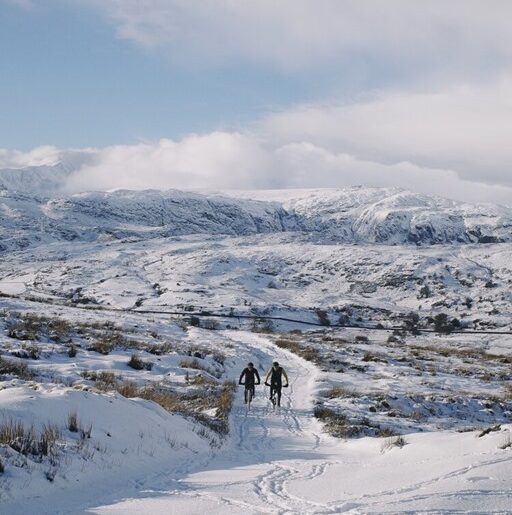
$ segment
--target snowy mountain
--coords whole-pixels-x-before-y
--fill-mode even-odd
[[[46,181],[43,169],[29,175],[29,182],[17,187],[17,171],[3,172],[3,184],[10,187],[0,191],[0,252],[52,241],[93,241],[99,239],[148,238],[194,234],[242,236],[246,235],[287,232],[305,235],[312,239],[329,243],[362,243],[431,245],[438,244],[503,242],[512,240],[512,208],[472,205],[391,189],[353,188],[342,190],[310,190],[284,193],[272,192],[225,192],[221,194],[168,191],[118,191],[99,193],[86,193],[51,198],[27,194],[30,184]],[[62,168],[51,170],[53,179],[68,172]]]
[[[62,194],[63,187],[66,183],[67,179],[71,176],[83,166],[93,161],[96,152],[92,150],[71,150],[61,151],[54,157],[55,162],[49,164],[16,168],[4,168],[0,169],[0,190],[8,190],[40,197],[50,197]]]

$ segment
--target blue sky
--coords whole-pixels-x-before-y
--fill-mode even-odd
[[[0,2],[0,75],[5,79],[0,81],[1,117],[12,122],[0,125],[1,146],[28,150],[35,146],[49,144],[65,147],[100,146],[163,137],[179,137],[190,132],[201,132],[213,129],[229,129],[243,125],[278,106],[286,106],[309,98],[312,88],[306,82],[274,71],[241,64],[206,70],[174,64],[161,53],[143,48],[130,41],[119,39],[112,28],[98,12],[86,7],[50,1],[25,8],[11,2]]]
[[[63,161],[72,149],[90,149],[67,187],[70,192],[92,186],[100,190],[116,187],[341,187],[359,184],[402,187],[431,194],[443,194],[462,199],[512,202],[512,30],[512,3],[507,0],[431,0],[427,2],[352,0],[144,0],[0,0],[0,167],[20,168]]]

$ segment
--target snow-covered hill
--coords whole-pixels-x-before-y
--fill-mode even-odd
[[[511,486],[510,387],[511,340],[508,334],[420,333],[442,320],[451,328],[510,330],[512,241],[510,208],[474,206],[392,189],[355,188],[338,190],[196,193],[173,191],[120,191],[62,196],[37,188],[36,176],[16,189],[13,180],[0,193],[0,504],[6,513],[238,513],[295,513],[508,512]],[[276,358],[286,366],[291,380],[280,412],[273,411],[261,388],[249,413],[231,383],[250,359],[262,374]],[[307,332],[304,325],[263,318],[276,315],[324,325]]]
[[[512,240],[512,208],[470,205],[393,189],[350,188],[345,190],[313,190],[292,192],[285,195],[274,192],[230,192],[222,194],[204,194],[176,191],[119,191],[99,193],[87,193],[51,198],[5,189],[0,192],[0,251],[15,250],[29,246],[58,241],[80,241],[138,239],[194,234],[242,236],[252,234],[288,232],[307,236],[313,241],[328,243],[363,243],[432,245],[437,244],[505,242]]]

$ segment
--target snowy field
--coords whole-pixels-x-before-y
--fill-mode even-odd
[[[418,349],[429,346],[424,337],[408,338],[403,345],[382,340],[365,341],[357,329],[314,333],[258,334],[244,330],[205,330],[170,321],[168,317],[119,316],[115,330],[107,323],[108,331],[120,331],[129,342],[119,340],[107,355],[90,349],[95,330],[103,331],[109,315],[7,299],[3,302],[10,315],[4,319],[4,328],[16,326],[15,313],[38,313],[52,319],[58,314],[70,320],[70,335],[78,353],[72,358],[67,353],[71,345],[65,334],[57,344],[54,333],[38,342],[39,359],[14,359],[13,353],[31,350],[29,341],[2,335],[2,359],[27,363],[33,378],[4,377],[0,398],[3,420],[18,419],[37,428],[54,423],[62,433],[52,456],[22,456],[9,449],[2,449],[1,501],[5,513],[241,513],[447,513],[506,513],[510,508],[512,458],[510,440],[510,394],[501,373],[509,368],[497,358],[509,355],[503,349],[489,360],[477,352],[469,356],[462,353],[440,359],[432,349],[424,348],[431,371],[419,371],[400,358],[418,358]],[[273,410],[261,386],[250,412],[244,407],[241,388],[237,393],[229,421],[229,434],[218,433],[196,415],[169,412],[151,400],[123,396],[101,381],[162,385],[187,397],[204,383],[193,379],[198,374],[214,382],[235,379],[250,358],[262,374],[275,358],[285,366],[291,381],[280,410]],[[369,424],[357,435],[331,436],[330,420],[315,416],[320,406],[343,414],[340,431],[361,430],[361,418]],[[283,337],[317,353],[309,361],[282,347]],[[154,364],[150,370],[135,370],[127,366],[135,340],[142,362]],[[421,406],[434,409],[422,417],[408,412],[403,400],[416,398]],[[90,438],[68,431],[69,413],[75,413]],[[473,371],[473,377],[451,371],[457,359],[470,359],[465,368]],[[183,368],[180,364],[192,353],[203,368]],[[460,336],[453,335],[446,348],[461,349]],[[365,361],[364,356],[370,352],[381,359]],[[328,392],[341,387],[342,396],[331,396]],[[483,369],[496,377],[477,378]],[[204,415],[212,414],[213,407],[201,406]],[[342,332],[346,342],[334,342]],[[82,334],[73,333],[82,323]]]
[[[45,201],[4,193],[0,269],[0,512],[8,514],[167,513],[512,513],[512,411],[511,264],[512,244],[485,238],[485,226],[503,237],[508,214],[497,209],[483,214],[477,208],[394,194],[382,204],[374,190],[360,193],[372,206],[354,203],[341,212],[339,204],[353,198],[342,193],[301,195],[288,199],[275,192],[266,197],[272,203],[175,193],[95,194]],[[233,385],[247,361],[253,361],[262,375],[276,358],[285,367],[291,380],[280,409],[274,410],[262,385],[250,410],[243,404],[243,388]],[[402,244],[418,234],[422,208],[443,233],[428,234],[440,244]],[[203,212],[201,223],[194,221],[191,203]],[[267,317],[283,317],[316,324],[311,326]],[[168,220],[159,210],[165,201],[172,212]],[[404,212],[416,224],[405,231]],[[497,331],[503,334],[468,333],[463,330]]]

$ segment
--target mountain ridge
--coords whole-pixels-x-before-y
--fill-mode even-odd
[[[136,238],[140,239],[191,234],[242,236],[254,234],[286,232],[301,233],[324,242],[398,245],[407,244],[423,245],[444,244],[497,243],[512,241],[512,209],[498,205],[471,204],[419,194],[395,188],[354,187],[342,189],[196,192],[176,190],[117,190],[105,192],[91,192],[68,195],[56,193],[55,187],[70,171],[62,164],[30,170],[25,178],[20,170],[0,170],[0,251],[13,250],[39,244],[59,241]],[[45,187],[39,187],[49,176],[51,181]]]

